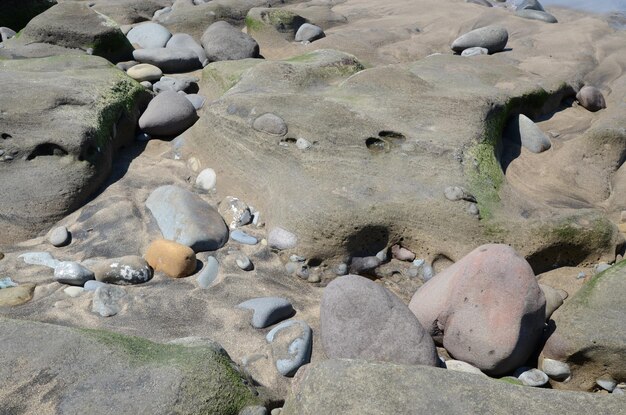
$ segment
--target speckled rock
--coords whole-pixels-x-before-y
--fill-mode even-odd
[[[125,257],[114,258],[101,261],[93,266],[96,281],[104,282],[109,284],[126,285],[140,284],[149,281],[153,275],[153,270],[144,259],[138,256],[123,256]]]
[[[95,279],[94,272],[75,262],[65,261],[67,262],[61,262],[55,267],[54,274],[54,279],[58,282],[70,285],[83,286],[85,282]]]

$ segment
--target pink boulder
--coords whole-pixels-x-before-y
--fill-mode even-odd
[[[491,244],[481,246],[424,284],[414,295],[409,306],[424,328],[456,359],[467,362],[494,376],[505,374],[523,365],[535,349],[543,331],[545,319],[545,299],[528,262],[507,245]]]

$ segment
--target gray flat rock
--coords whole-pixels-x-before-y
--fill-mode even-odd
[[[133,44],[135,44],[144,49],[151,48],[161,48],[165,47],[168,41],[172,36],[168,29],[159,24],[151,22],[146,22],[138,25],[132,28],[126,35],[127,39]]]
[[[202,67],[198,59],[196,52],[190,49],[168,48],[163,47],[161,48],[154,48],[138,49],[133,52],[133,58],[138,62],[151,64],[158,67],[165,73],[180,73],[193,71]]]
[[[251,322],[252,326],[259,329],[267,327],[291,316],[295,312],[291,304],[287,299],[278,297],[265,297],[248,300],[240,304],[236,307],[253,310],[253,314]]]

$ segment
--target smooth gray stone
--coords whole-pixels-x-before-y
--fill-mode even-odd
[[[243,244],[250,245],[256,245],[258,242],[257,238],[254,237],[240,230],[235,230],[230,233],[230,238],[235,241]]]
[[[356,257],[352,258],[350,266],[350,272],[356,274],[362,272],[369,271],[379,266],[382,262],[379,257],[375,256],[371,256],[367,257]]]
[[[139,45],[142,48],[161,48],[165,47],[168,41],[172,36],[168,29],[161,25],[156,23],[149,22],[140,24],[132,28],[126,35],[127,39],[133,44]]]
[[[551,378],[558,381],[563,381],[571,376],[571,369],[567,363],[552,359],[544,358],[542,364],[541,368],[543,372]]]
[[[609,392],[613,392],[617,385],[617,383],[613,378],[606,376],[596,379],[596,384],[602,388],[603,389]]]
[[[153,84],[149,81],[143,81],[139,83],[144,87],[149,90],[152,90],[153,88]]]
[[[281,250],[285,250],[294,248],[297,244],[297,236],[291,232],[280,227],[275,227],[269,232],[267,240],[270,248]]]
[[[99,288],[108,286],[109,284],[102,282],[94,280],[90,280],[86,282],[85,283],[83,287],[85,291],[94,292]]]
[[[147,199],[146,205],[156,220],[164,239],[172,240],[192,248],[195,252],[210,251],[215,251],[224,245],[228,239],[228,230],[221,215],[212,207],[197,195],[185,189],[172,185],[166,185],[155,189]]]
[[[502,51],[505,47],[508,40],[508,33],[505,28],[497,26],[488,26],[473,30],[461,36],[454,41],[451,46],[452,50],[459,53],[463,52],[466,49],[473,47],[482,47],[488,49],[490,54]]]
[[[206,289],[210,287],[217,278],[219,270],[219,264],[217,260],[213,256],[209,256],[206,263],[204,267],[200,273],[197,278],[198,283],[201,288]]]
[[[150,103],[139,119],[139,128],[149,135],[160,136],[174,136],[183,132],[193,125],[198,120],[198,116],[194,107],[185,97],[173,91],[164,91],[156,96]]]
[[[202,46],[204,47],[207,57],[211,61],[236,60],[250,58],[259,58],[259,45],[252,37],[242,32],[237,28],[224,21],[219,21],[210,25],[204,33],[201,39]]]
[[[540,11],[544,12],[545,10],[538,0],[524,0],[523,2],[519,4],[516,8],[516,10],[533,10]]]
[[[83,286],[86,282],[95,278],[94,273],[90,270],[75,262],[65,261],[66,262],[61,262],[55,267],[54,274],[54,279],[58,282],[70,285]]]
[[[486,0],[465,0],[466,3],[471,3],[487,7],[493,7],[493,5],[489,2]]]
[[[540,153],[551,148],[551,143],[549,139],[537,125],[530,119],[521,113],[518,117],[518,123],[519,133],[521,141],[521,145],[534,153]]]
[[[538,369],[534,368],[522,367],[524,368],[520,368],[514,372],[514,376],[518,378],[523,384],[527,386],[538,387],[545,385],[549,380],[548,376],[545,373]]]
[[[123,71],[127,71],[131,68],[138,65],[140,63],[139,62],[132,60],[129,61],[119,62],[116,64],[116,67]]]
[[[61,247],[69,244],[70,240],[70,234],[65,226],[59,226],[51,231],[49,235],[48,240],[53,246],[57,247]]]
[[[558,23],[558,20],[552,15],[546,12],[530,9],[521,9],[516,11],[515,10],[515,15],[523,18],[542,21],[548,23]]]
[[[5,41],[12,38],[16,35],[15,31],[9,28],[5,27],[0,27],[0,41],[4,42]]]
[[[171,49],[190,49],[194,51],[198,57],[199,62],[202,67],[206,66],[209,62],[205,52],[203,48],[191,35],[184,33],[176,33],[171,37],[167,43],[166,48]]]
[[[126,296],[126,292],[122,287],[108,285],[104,287],[98,287],[95,291],[92,303],[92,312],[97,313],[101,316],[104,317],[114,316],[120,312],[122,307],[121,300]]]
[[[309,23],[303,23],[298,29],[295,36],[295,41],[304,42],[311,42],[325,37],[325,33],[319,26],[313,25]]]
[[[260,116],[255,119],[252,126],[255,130],[266,133],[280,136],[284,136],[288,130],[287,126],[283,119],[276,115],[271,113],[267,113]]]
[[[266,408],[262,406],[249,406],[244,408],[240,411],[238,415],[267,415],[268,413]]]
[[[138,256],[125,256],[123,257],[107,259],[94,264],[92,268],[95,274],[96,280],[110,284],[123,285],[132,285],[145,283],[152,279],[153,275],[153,270],[143,258]]]
[[[461,54],[461,56],[467,57],[472,56],[485,55],[489,53],[489,52],[486,48],[480,47],[473,47],[471,48],[465,49]]]
[[[203,96],[198,94],[187,94],[186,93],[185,98],[189,100],[197,111],[201,109],[204,105],[207,99]]]
[[[308,324],[301,320],[290,320],[281,323],[275,327],[267,334],[266,339],[272,346],[272,353],[278,372],[287,377],[292,377],[301,366],[310,362],[312,347],[312,331]],[[276,337],[282,330],[288,330],[293,327],[299,329],[298,333],[286,341],[277,341]]]
[[[202,67],[195,52],[190,49],[162,48],[136,49],[133,53],[133,58],[142,63],[148,63],[156,66],[166,73],[180,73],[193,71]]]
[[[239,268],[245,271],[250,271],[253,267],[253,265],[251,261],[248,257],[248,256],[242,254],[236,259],[236,263]]]
[[[259,298],[251,299],[239,304],[237,307],[246,309],[253,310],[253,314],[251,322],[252,326],[259,329],[267,327],[291,316],[295,312],[291,304],[287,299],[279,297],[265,297]]]
[[[42,265],[51,268],[56,268],[60,261],[54,258],[50,253],[46,252],[29,252],[21,255],[18,257],[23,259],[25,263],[32,265]]]
[[[595,87],[591,86],[585,86],[577,93],[576,98],[583,107],[592,112],[598,111],[606,107],[606,103],[602,93]]]
[[[161,79],[153,84],[153,89],[157,94],[166,91],[183,92],[189,89],[198,79],[193,77],[177,78],[162,76]]]

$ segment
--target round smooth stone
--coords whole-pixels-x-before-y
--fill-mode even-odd
[[[255,245],[258,243],[258,239],[240,230],[235,230],[230,233],[230,235],[231,239],[237,242],[248,245]]]
[[[68,287],[64,289],[64,293],[73,298],[77,297],[85,291],[84,287],[80,287],[72,286],[73,287]]]
[[[216,172],[211,168],[206,168],[200,172],[196,179],[196,186],[204,190],[210,190],[215,188],[217,179]]]
[[[528,386],[539,387],[545,385],[549,380],[548,376],[545,373],[538,369],[524,367],[517,370],[514,374],[524,385]]]
[[[53,246],[57,247],[61,247],[67,245],[70,241],[70,234],[65,226],[60,226],[55,228],[51,231],[49,235],[48,240]]]
[[[151,64],[146,63],[142,63],[132,67],[127,70],[127,75],[139,82],[149,81],[151,82],[155,81],[159,81],[163,75],[162,70],[156,66]]]
[[[236,262],[237,266],[241,269],[245,271],[250,271],[253,267],[253,265],[250,259],[245,255],[241,255],[237,257]]]

